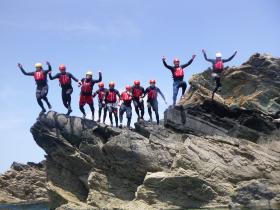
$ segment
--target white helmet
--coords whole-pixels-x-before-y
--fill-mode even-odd
[[[216,53],[216,58],[221,58],[222,56],[223,55],[219,52]]]

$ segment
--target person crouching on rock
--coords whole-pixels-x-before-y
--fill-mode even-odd
[[[92,91],[95,84],[102,81],[102,74],[99,70],[99,78],[98,80],[94,80],[92,79],[93,73],[90,71],[89,70],[86,74],[86,78],[84,78],[79,82],[79,86],[81,86],[81,90],[79,104],[80,111],[81,111],[83,115],[83,119],[85,119],[86,115],[84,108],[84,104],[88,104],[91,110],[92,114],[92,120],[94,120],[94,108]]]
[[[106,104],[104,113],[104,117],[103,121],[105,121],[107,113],[108,110],[109,114],[109,117],[111,125],[112,126],[113,126],[113,122],[112,115],[113,113],[115,118],[116,127],[118,127],[118,106],[117,95],[118,97],[119,101],[121,97],[120,96],[119,91],[115,89],[115,84],[114,82],[110,82],[109,84],[109,88],[105,93],[105,104]]]
[[[235,51],[233,55],[227,59],[222,59],[222,55],[220,52],[216,53],[216,58],[214,59],[208,59],[206,53],[206,52],[204,49],[202,50],[205,60],[211,63],[212,63],[212,71],[211,75],[214,79],[216,83],[216,86],[212,93],[212,100],[214,99],[214,95],[218,89],[219,91],[222,85],[221,84],[220,77],[221,79],[221,74],[224,69],[224,63],[227,62],[231,61],[235,56],[237,53],[237,51]]]
[[[167,103],[165,97],[159,88],[155,86],[156,82],[155,80],[150,80],[150,86],[147,88],[146,89],[143,98],[147,95],[147,103],[148,111],[150,119],[150,123],[151,122],[153,121],[152,116],[152,108],[155,113],[157,122],[157,125],[159,125],[159,121],[158,104],[157,95],[160,94],[163,99],[166,105]]]
[[[144,102],[142,97],[145,91],[143,87],[141,86],[140,85],[140,81],[135,79],[134,84],[131,89],[133,103],[135,108],[135,111],[138,117],[138,121],[144,117]],[[140,116],[139,110],[141,111],[141,115]]]
[[[70,72],[66,72],[66,66],[62,64],[59,67],[59,69],[60,73],[58,73],[54,76],[52,76],[50,72],[49,76],[50,80],[59,79],[59,83],[61,87],[62,91],[62,98],[63,104],[68,110],[66,114],[67,115],[69,116],[72,111],[71,104],[71,94],[73,93],[72,80],[72,78],[75,82],[79,82],[77,78],[73,76]]]
[[[171,66],[166,63],[166,59],[164,56],[162,59],[164,66],[170,70],[172,74],[173,80],[173,106],[175,106],[177,97],[179,90],[179,88],[182,88],[182,97],[183,99],[187,86],[186,82],[184,80],[184,68],[185,68],[191,64],[196,56],[197,55],[192,55],[192,57],[187,64],[180,65],[180,60],[177,58],[175,58],[173,62],[175,66]]]
[[[99,82],[98,84],[99,88],[93,95],[94,98],[97,94],[98,96],[98,118],[97,122],[100,122],[101,121],[101,117],[102,109],[104,110],[102,111],[105,112],[105,93],[107,90],[108,89],[104,88],[104,84],[103,82]],[[105,118],[103,118],[103,123],[105,123]],[[103,112],[103,116],[104,114]]]
[[[121,93],[121,98],[122,103],[120,107],[119,114],[120,122],[120,126],[118,127],[122,128],[123,116],[126,111],[127,123],[127,128],[130,129],[131,120],[132,116],[132,109],[131,105],[132,99],[131,90],[131,86],[127,85],[125,91]]]
[[[29,76],[33,76],[35,80],[37,86],[36,91],[36,95],[37,101],[42,110],[40,113],[40,115],[46,112],[46,110],[44,107],[42,100],[44,100],[46,103],[49,109],[51,109],[52,108],[50,103],[48,100],[47,96],[48,92],[47,75],[52,70],[51,66],[49,62],[45,62],[48,66],[48,70],[43,70],[42,65],[41,63],[36,63],[35,66],[36,70],[33,72],[26,72],[23,68],[23,66],[19,63],[18,62],[18,66],[24,75]]]

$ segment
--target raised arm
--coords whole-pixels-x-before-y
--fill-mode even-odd
[[[96,83],[103,81],[102,80],[102,74],[100,70],[99,73],[99,79],[97,80],[92,80]]]
[[[235,56],[237,53],[237,51],[235,51],[233,55],[227,59],[223,59],[223,62],[228,62],[232,60]]]
[[[48,70],[45,71],[48,73],[52,71],[52,68],[49,62],[47,61],[46,63],[48,67]]]
[[[206,61],[211,62],[213,62],[213,59],[209,59],[207,56],[206,52],[203,48],[202,52]]]
[[[19,63],[18,62],[18,66],[23,74],[27,76],[34,76],[34,72],[26,72],[23,68],[23,66]]]
[[[164,57],[162,58],[163,64],[166,68],[167,68],[172,71],[173,69],[174,68],[166,63],[166,58]]]
[[[192,58],[185,64],[181,65],[181,68],[185,68],[191,64],[196,56],[197,55],[192,55]]]

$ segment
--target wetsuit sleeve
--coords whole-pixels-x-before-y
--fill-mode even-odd
[[[222,61],[225,62],[223,63],[231,61],[235,56],[236,55],[236,51],[232,56],[227,59],[223,59]]]
[[[60,75],[58,72],[55,76],[52,76],[50,73],[49,76],[50,80],[58,79]]]
[[[149,88],[146,88],[146,90],[144,90],[144,93],[142,97],[144,98],[148,92],[149,90]],[[144,88],[143,87],[143,89],[144,89]]]
[[[99,72],[99,79],[97,80],[93,80],[95,84],[96,83],[103,81],[102,80],[102,74],[103,73]]]
[[[171,66],[167,64],[165,60],[162,60],[165,67],[172,71],[175,69]]]
[[[116,93],[121,100],[121,96],[118,90],[116,90]]]
[[[157,88],[157,92],[160,94],[164,101],[166,101],[165,97],[159,88]]]
[[[98,96],[99,90],[98,90],[94,92],[93,96],[94,98],[97,94]]]
[[[194,59],[193,58],[191,59],[185,64],[181,65],[181,68],[185,68],[190,65],[193,61]]]
[[[51,65],[48,65],[48,70],[46,70],[46,74],[47,73],[49,72],[53,70],[52,69]]]
[[[206,54],[207,53],[203,53],[205,60],[212,63],[212,65],[215,61],[216,60],[210,59],[208,58]]]
[[[69,74],[70,79],[71,78],[76,82],[80,81],[70,73]]]
[[[29,76],[34,76],[34,72],[27,72],[22,68],[20,68],[20,69],[24,75]]]

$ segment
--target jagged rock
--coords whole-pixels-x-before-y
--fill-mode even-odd
[[[19,163],[14,162],[11,167],[11,169],[0,176],[0,203],[11,203],[34,202],[47,202],[48,198],[46,186],[46,178],[45,163],[43,162],[38,164],[29,162],[27,165]]]

